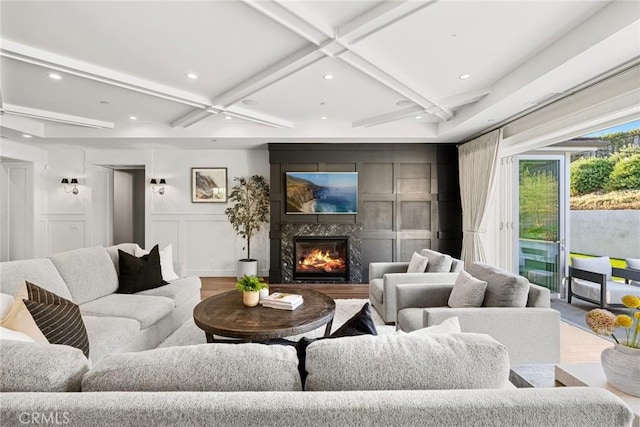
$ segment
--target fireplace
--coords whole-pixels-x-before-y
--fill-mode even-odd
[[[346,236],[305,236],[305,237],[294,237],[294,257],[293,280],[330,281],[349,281],[349,238]]]

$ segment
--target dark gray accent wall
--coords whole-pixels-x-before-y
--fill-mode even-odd
[[[362,226],[361,236],[362,244],[362,276],[364,283],[368,283],[368,263],[382,261],[408,261],[413,252],[425,248],[438,250],[459,258],[462,238],[460,197],[459,193],[457,149],[453,144],[288,144],[272,143],[269,147],[271,195],[270,228],[270,268],[269,279],[271,283],[282,283],[282,272],[281,241],[283,224],[358,224]],[[358,213],[354,215],[289,215],[285,214],[285,172],[358,172]]]

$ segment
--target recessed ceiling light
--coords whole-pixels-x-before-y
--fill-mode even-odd
[[[61,80],[62,78],[63,77],[59,74],[51,72],[51,73],[48,74],[49,78],[53,79],[54,80]]]
[[[397,106],[408,106],[413,104],[413,102],[405,99],[403,100],[398,101],[394,104]]]
[[[471,75],[467,74],[463,74],[458,77],[461,80],[465,80],[471,77]]]
[[[137,117],[135,116],[129,116],[129,119],[133,121],[137,120]]]
[[[422,116],[418,115],[419,116],[415,116],[415,119],[418,120],[422,119]]]
[[[254,100],[250,99],[246,99],[241,102],[245,105],[254,105],[258,103]]]
[[[233,118],[230,116],[225,116],[224,119],[226,120],[230,120]]]
[[[198,75],[196,73],[190,72],[191,73],[187,73],[186,76],[188,78],[194,80],[198,78]]]
[[[26,134],[22,134],[22,137],[25,138],[32,138],[32,135]]]
[[[320,116],[320,120],[327,120],[327,117],[325,116]]]
[[[330,80],[334,78],[335,77],[331,74],[325,74],[324,76],[323,74],[323,79],[328,80]]]

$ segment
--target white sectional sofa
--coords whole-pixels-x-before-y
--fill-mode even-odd
[[[120,352],[145,350],[154,348],[192,316],[193,309],[200,300],[201,280],[197,277],[186,277],[171,281],[167,285],[134,294],[118,294],[118,248],[134,256],[137,244],[121,244],[110,247],[97,247],[83,248],[57,254],[47,258],[13,261],[0,263],[0,292],[13,296],[26,280],[77,304],[80,308],[89,339],[91,361],[96,362],[108,354]]]
[[[90,369],[82,366],[82,351],[65,346],[66,360],[78,360],[62,369],[53,361],[42,361],[41,369],[48,368],[69,377],[68,387],[81,393],[53,392],[42,383],[32,383],[32,392],[1,393],[0,422],[2,426],[19,426],[32,421],[32,414],[81,426],[266,426],[468,426],[631,426],[633,413],[619,398],[604,389],[581,387],[534,389],[516,389],[508,382],[509,364],[506,348],[485,334],[456,334],[425,336],[419,333],[334,338],[313,342],[306,349],[306,383],[302,383],[299,373],[297,349],[291,346],[255,344],[206,344],[109,355]],[[11,346],[16,355],[27,351],[24,342]]]

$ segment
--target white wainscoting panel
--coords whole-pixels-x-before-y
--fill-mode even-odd
[[[178,260],[182,260],[181,253],[182,248],[180,244],[179,234],[180,230],[180,218],[174,218],[160,219],[157,217],[167,217],[167,215],[154,215],[152,218],[152,224],[151,228],[153,239],[152,245],[158,244],[160,249],[162,249],[168,245],[172,244],[173,257],[174,261]],[[152,249],[150,247],[145,249]]]
[[[184,246],[186,250],[184,254],[188,272],[200,276],[236,276],[236,262],[239,257],[236,242],[236,236],[230,224],[226,219],[226,216],[221,215],[214,219],[212,215],[207,217],[193,217],[185,219],[185,230],[183,234],[186,240]]]
[[[48,227],[49,254],[53,254],[80,248],[85,247],[86,225],[84,215],[79,215],[75,218],[71,215],[64,217],[56,215],[52,215],[49,220]]]

